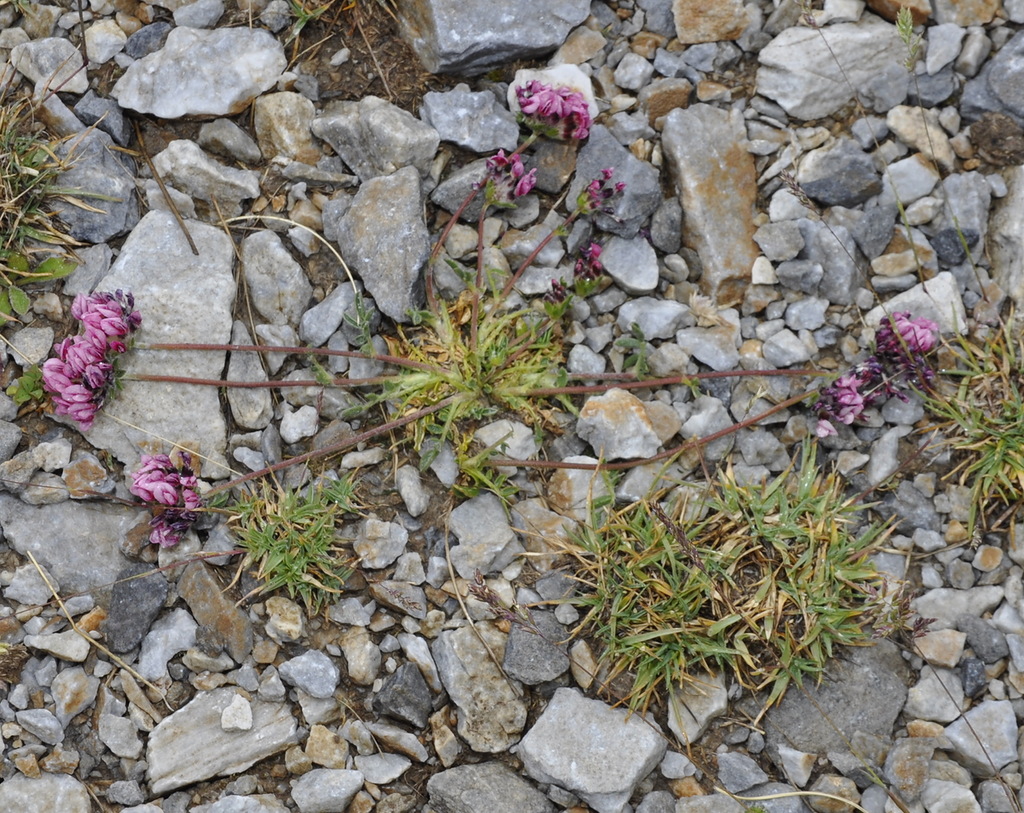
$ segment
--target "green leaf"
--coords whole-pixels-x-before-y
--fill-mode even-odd
[[[0,259],[4,262],[13,270],[19,272],[27,272],[29,268],[28,260],[24,254],[12,251],[5,251],[0,254]]]
[[[67,276],[77,268],[78,263],[69,258],[63,257],[51,257],[44,261],[36,268],[34,276],[40,279],[51,280],[59,279]]]
[[[12,285],[7,292],[12,309],[19,315],[23,315],[28,312],[31,306],[31,299],[22,289]]]

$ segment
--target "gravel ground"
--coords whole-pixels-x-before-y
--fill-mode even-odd
[[[36,88],[39,119],[75,160],[59,184],[105,197],[54,204],[82,264],[68,279],[37,289],[25,323],[5,327],[8,381],[77,330],[69,303],[88,291],[131,291],[142,320],[137,341],[358,348],[365,339],[352,320],[366,306],[377,352],[424,300],[423,271],[430,247],[495,150],[513,151],[523,137],[509,88],[534,78],[582,92],[596,123],[584,141],[539,141],[524,154],[537,188],[484,223],[487,265],[516,268],[604,168],[626,186],[602,212],[545,246],[517,290],[535,300],[572,272],[579,250],[598,240],[607,276],[596,294],[573,304],[564,333],[567,371],[582,377],[621,371],[639,346],[653,375],[810,368],[839,373],[864,360],[886,312],[932,319],[944,339],[980,335],[1024,298],[1024,1],[911,0],[921,54],[908,72],[891,0],[830,0],[806,14],[791,0],[553,0],[500,5],[486,0],[335,4],[300,30],[285,1],[94,2],[84,6],[10,3],[0,8],[0,75],[12,96]],[[885,642],[840,653],[820,687],[791,692],[770,712],[726,675],[705,675],[642,718],[615,704],[621,686],[601,687],[593,641],[564,639],[580,618],[556,543],[587,520],[588,471],[517,468],[511,512],[491,493],[456,498],[459,469],[446,449],[421,473],[418,448],[371,440],[329,458],[329,478],[354,474],[364,509],[342,528],[360,568],[320,616],[282,594],[260,595],[232,555],[237,540],[218,514],[204,514],[174,548],[148,545],[150,513],[127,490],[142,455],[191,450],[202,489],[345,439],[373,424],[345,391],[308,387],[246,391],[130,379],[85,432],[74,421],[0,397],[0,640],[13,646],[0,657],[0,811],[334,811],[731,813],[747,806],[715,791],[719,787],[775,811],[855,809],[799,790],[837,795],[870,811],[1019,811],[1018,721],[1024,716],[1024,553],[1005,517],[977,540],[967,537],[972,485],[947,476],[954,461],[933,439],[920,397],[890,398],[818,442],[819,458],[896,525],[876,567],[917,589],[916,612],[935,621],[913,651]],[[541,445],[517,415],[479,426],[482,444],[504,440],[509,458],[576,462],[644,459],[767,410],[817,383],[812,376],[708,379],[698,394],[679,384],[596,398]],[[805,401],[679,459],[671,475],[693,480],[727,463],[739,484],[756,484],[783,473],[819,421]],[[135,348],[123,356],[125,372],[248,381],[317,378],[303,355]],[[533,605],[540,637],[464,596],[477,570],[503,604]],[[472,208],[445,240],[446,259],[472,268],[478,244]],[[617,481],[619,503],[643,497],[659,476],[650,464]],[[328,372],[358,378],[380,373],[366,360],[331,357]],[[292,466],[280,478],[299,487],[314,475]],[[437,274],[442,294],[457,295],[459,278]]]

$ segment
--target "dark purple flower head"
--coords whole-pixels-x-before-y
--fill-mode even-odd
[[[533,169],[527,172],[518,153],[506,156],[503,149],[486,161],[487,175],[482,184],[486,190],[488,205],[508,206],[516,198],[528,194],[535,187],[537,170]]]
[[[567,87],[552,87],[535,80],[530,80],[524,85],[515,87],[516,97],[520,108],[522,120],[533,131],[552,138],[563,140],[571,138],[577,140],[586,138],[589,134],[592,123],[588,105],[582,94]]]
[[[608,213],[612,211],[612,199],[621,194],[625,188],[625,184],[621,181],[612,185],[611,180],[615,169],[607,168],[601,171],[599,178],[594,178],[579,195],[577,199],[577,208],[581,214]]]
[[[551,279],[551,290],[544,296],[544,301],[551,304],[560,304],[566,301],[569,293],[565,284],[559,280]]]
[[[909,312],[897,312],[883,321],[876,334],[876,353],[894,356],[920,354],[930,352],[937,343],[938,324],[921,316],[911,320]]]
[[[591,282],[598,279],[604,274],[604,268],[599,258],[602,252],[602,246],[592,241],[588,246],[580,250],[580,255],[575,264],[574,271],[574,279]]]
[[[188,529],[198,518],[197,510],[202,507],[202,500],[197,490],[198,482],[191,463],[191,454],[180,452],[180,464],[176,465],[167,454],[142,455],[140,469],[133,473],[130,492],[148,502],[158,504],[151,522],[150,542],[165,547],[177,544]]]

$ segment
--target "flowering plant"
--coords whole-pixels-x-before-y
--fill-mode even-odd
[[[520,155],[516,153],[506,156],[503,150],[499,150],[497,154],[486,161],[487,175],[482,185],[485,190],[486,206],[512,207],[515,198],[521,197],[529,193],[535,187],[537,170],[533,169],[528,172],[524,168]]]
[[[580,140],[588,137],[592,123],[588,105],[582,94],[567,87],[552,87],[532,79],[524,85],[514,88],[521,113],[519,120],[535,133],[559,140],[574,139]]]
[[[150,522],[151,530],[150,541],[163,547],[175,546],[184,534],[198,519],[198,511],[202,506],[202,500],[198,492],[198,481],[192,466],[191,454],[180,452],[180,465],[175,465],[167,454],[143,455],[141,459],[141,468],[133,474],[130,492],[148,502],[156,504],[156,511]]]
[[[133,295],[119,290],[113,293],[105,292],[76,296],[71,308],[72,316],[82,323],[85,332],[65,339],[54,346],[55,357],[46,360],[42,366],[42,384],[44,389],[52,394],[56,414],[68,416],[77,421],[83,431],[90,429],[98,412],[116,385],[118,356],[127,350],[129,338],[141,325],[141,314],[134,310]]]
[[[851,425],[869,407],[884,397],[895,396],[905,401],[904,387],[927,387],[934,378],[934,372],[923,357],[936,346],[938,330],[936,323],[923,317],[911,319],[909,312],[897,312],[884,320],[876,334],[875,352],[859,365],[824,389],[814,407],[819,416],[816,433],[820,438],[838,434],[833,422]]]

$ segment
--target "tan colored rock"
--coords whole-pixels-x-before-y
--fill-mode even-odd
[[[924,23],[932,13],[932,6],[930,0],[867,0],[867,6],[885,19],[894,22],[901,6],[908,6],[915,25]]]
[[[202,562],[194,562],[187,566],[178,583],[178,592],[189,607],[191,614],[199,624],[212,631],[236,663],[242,663],[253,649],[253,630],[247,614],[235,605],[233,599],[226,595],[208,566]]]
[[[933,0],[935,20],[941,24],[950,23],[962,26],[983,25],[992,21],[996,14],[1002,7],[1002,0]]]
[[[580,27],[573,31],[551,59],[550,65],[567,64],[578,65],[588,61],[603,49],[607,41],[603,34],[585,27]]]
[[[951,629],[931,630],[927,635],[915,641],[915,647],[920,655],[931,665],[941,667],[952,668],[956,666],[963,652],[966,637],[965,633]]]
[[[937,110],[923,110],[917,106],[901,105],[891,109],[886,116],[886,123],[889,128],[903,143],[936,162],[947,172],[952,171],[955,165],[954,153],[948,137],[939,123]]]
[[[316,164],[322,153],[313,144],[310,127],[316,112],[312,101],[295,92],[280,92],[265,95],[256,99],[253,105],[255,133],[263,156],[268,160],[278,155],[307,164]]]
[[[678,39],[683,43],[689,44],[738,39],[748,24],[748,17],[743,0],[673,0],[673,11]]]

